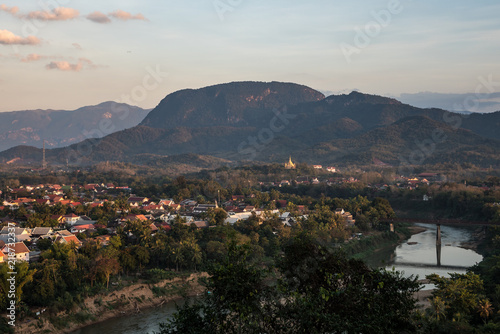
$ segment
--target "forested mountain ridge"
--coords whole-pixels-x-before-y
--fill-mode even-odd
[[[342,165],[371,164],[375,159],[394,165],[418,153],[421,143],[432,140],[432,150],[415,159],[431,163],[458,162],[469,162],[483,166],[497,165],[500,158],[500,113],[463,115],[439,109],[421,109],[400,102],[391,98],[354,92],[343,95],[333,95],[325,98],[322,94],[308,87],[289,83],[278,83],[236,82],[192,90],[185,90],[169,94],[143,121],[139,126],[117,132],[100,139],[90,139],[66,148],[47,151],[47,159],[53,163],[92,164],[104,161],[120,161],[147,164],[153,161],[168,161],[161,158],[187,154],[218,157],[231,162],[250,161],[282,161],[292,154],[299,162]],[[41,151],[24,147],[19,147],[0,153],[0,161],[6,162],[16,158],[20,161],[41,161]],[[443,138],[437,142],[433,137],[436,130]]]
[[[47,148],[54,148],[63,147],[80,142],[88,137],[103,137],[117,131],[137,126],[150,111],[138,107],[116,102],[105,102],[98,105],[83,107],[73,111],[65,110],[29,110],[0,113],[0,152],[19,145],[29,145],[41,148],[45,139]],[[107,123],[111,122],[111,126],[103,126]]]

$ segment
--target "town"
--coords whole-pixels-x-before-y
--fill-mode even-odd
[[[409,223],[398,222],[398,218],[436,218],[436,212],[443,218],[500,222],[499,177],[471,178],[462,182],[450,182],[448,174],[424,172],[414,175],[402,176],[386,170],[345,172],[336,168],[316,165],[294,164],[291,157],[286,164],[205,171],[189,176],[157,180],[146,177],[132,179],[128,176],[114,173],[102,173],[98,182],[93,181],[93,171],[71,171],[58,174],[58,184],[51,173],[37,175],[32,172],[18,178],[14,174],[3,179],[0,212],[0,263],[10,264],[16,273],[16,291],[14,299],[4,299],[5,303],[16,302],[16,321],[35,317],[43,328],[57,329],[79,324],[69,312],[60,320],[53,317],[63,309],[80,309],[80,300],[111,295],[116,291],[141,284],[150,284],[153,293],[149,302],[113,301],[122,309],[137,309],[165,301],[168,296],[177,296],[181,290],[188,294],[199,293],[200,287],[191,281],[231,251],[232,244],[250,247],[248,262],[268,266],[286,249],[286,245],[305,233],[328,247],[340,250],[349,256],[362,259],[375,250],[396,244],[413,235]],[[81,310],[83,323],[94,318],[97,314]],[[164,280],[182,278],[182,284],[158,283]],[[72,179],[77,182],[65,183]]]

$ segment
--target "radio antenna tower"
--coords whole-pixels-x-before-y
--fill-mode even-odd
[[[43,142],[43,155],[42,168],[44,171],[47,167],[46,159],[45,156],[46,158],[45,153],[46,153],[45,148],[45,139]]]

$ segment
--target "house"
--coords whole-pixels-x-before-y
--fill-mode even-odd
[[[305,205],[297,205],[297,211],[302,212],[302,213],[306,211],[306,209]]]
[[[150,227],[152,235],[156,233],[158,230],[158,229],[154,223],[151,223],[149,227]]]
[[[342,215],[345,213],[344,209],[342,208],[338,208],[335,210],[335,214]]]
[[[130,214],[124,218],[125,223],[127,221],[147,221],[148,219],[143,215]]]
[[[279,207],[283,208],[287,206],[288,202],[285,200],[277,200],[276,202],[278,207]]]
[[[73,234],[67,230],[60,230],[54,233],[57,235],[60,236],[72,236]]]
[[[67,235],[69,236],[64,235],[60,235],[56,237],[55,242],[61,243],[64,244],[69,244],[74,243],[78,248],[82,246],[82,242],[74,235]]]
[[[18,242],[27,240],[31,240],[31,230],[26,228],[14,227],[15,228],[4,226],[0,231],[0,239],[7,243],[8,243],[8,239],[12,235],[10,234],[12,231],[15,236],[15,241]]]
[[[183,207],[179,204],[172,204],[171,206],[170,204],[170,208],[174,211],[178,211]]]
[[[109,235],[100,235],[102,236],[95,237],[94,240],[98,241],[99,244],[103,246],[105,246],[109,245],[109,243],[111,236]]]
[[[92,191],[96,190],[99,186],[100,185],[94,184],[86,184],[88,185],[84,185],[84,189],[87,191]]]
[[[282,213],[279,217],[281,221],[285,221],[289,219],[290,217],[291,219],[291,213],[289,212],[286,212]]]
[[[52,220],[56,220],[59,225],[65,224],[65,219],[63,215],[53,215],[49,218]]]
[[[50,200],[46,199],[37,199],[35,200],[37,204],[41,204],[41,205],[45,204],[46,205],[50,205]]]
[[[133,207],[137,207],[141,206],[145,203],[149,201],[150,200],[146,197],[137,197],[131,196],[127,201],[129,205]]]
[[[186,223],[184,224],[190,226],[192,224],[193,224],[199,229],[207,228],[209,227],[209,223],[206,221],[192,221],[194,222]]]
[[[158,205],[169,206],[173,205],[176,203],[173,200],[169,199],[161,199],[158,203]]]
[[[313,168],[316,169],[322,169],[323,168],[322,165],[313,165]]]
[[[350,226],[354,226],[355,224],[355,220],[353,218],[352,214],[349,212],[343,212],[345,213],[341,216],[345,219],[346,224]]]
[[[199,214],[207,212],[210,209],[214,209],[218,207],[216,204],[199,204],[195,206],[193,210],[193,214]]]
[[[255,206],[247,206],[242,209],[244,213],[245,212],[251,212],[255,210]]]
[[[33,229],[31,233],[31,237],[36,238],[42,238],[53,234],[54,232],[52,228],[48,227],[37,227]]]
[[[16,261],[24,261],[29,262],[30,257],[29,254],[30,252],[26,245],[22,242],[17,242],[14,244],[6,244],[1,251],[6,255],[7,255],[8,260],[13,259]],[[11,255],[13,253],[16,255]]]
[[[164,211],[164,209],[163,205],[159,205],[149,204],[151,205],[143,206],[142,209],[148,212],[157,211]]]
[[[232,201],[243,201],[244,199],[244,195],[233,195],[231,198]]]
[[[228,218],[226,218],[224,223],[227,224],[232,225],[239,221],[240,220],[245,220],[249,219],[252,215],[252,213],[250,212],[242,212],[238,213],[230,214]]]
[[[332,173],[336,173],[336,168],[334,167],[327,167],[327,171]]]
[[[29,198],[20,198],[14,201],[14,202],[18,204],[19,205],[23,204],[27,204],[37,202],[33,199]]]
[[[184,200],[179,203],[180,205],[185,207],[186,206],[191,206],[193,207],[197,205],[198,203],[195,201],[191,199],[188,199]]]
[[[88,224],[84,225],[80,225],[74,226],[71,228],[71,233],[82,233],[88,230],[95,230],[95,226],[92,224]]]
[[[62,216],[64,217],[64,221],[66,224],[73,225],[80,219],[80,216],[78,216],[72,213],[73,214]]]

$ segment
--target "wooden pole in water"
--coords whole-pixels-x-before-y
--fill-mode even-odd
[[[436,238],[436,248],[437,262],[437,266],[441,266],[441,227],[438,223],[437,225]]]
[[[441,228],[440,224],[437,224],[436,241],[436,245],[441,245]]]

